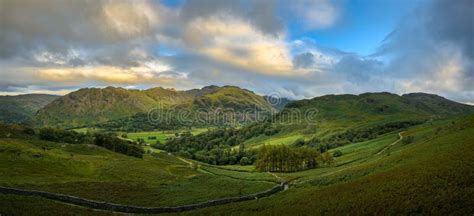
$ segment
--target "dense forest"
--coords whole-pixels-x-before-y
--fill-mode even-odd
[[[227,128],[215,129],[205,133],[193,136],[190,132],[185,132],[163,144],[159,143],[153,145],[153,147],[175,153],[181,156],[212,164],[220,165],[233,164],[240,164],[244,165],[253,164],[256,158],[256,151],[246,151],[243,142],[253,137],[263,135],[272,136],[280,131],[268,122],[264,123],[256,123],[239,129],[233,128]],[[239,146],[238,150],[231,147]]]

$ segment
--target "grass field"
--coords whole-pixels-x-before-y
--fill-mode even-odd
[[[169,138],[175,137],[175,133],[181,133],[185,131],[183,130],[179,130],[173,131],[175,130],[170,130],[168,131],[157,131],[145,132],[127,133],[128,139],[130,139],[136,141],[139,139],[143,139],[146,143],[151,144],[157,143],[156,142],[156,141],[160,141],[162,143],[166,142],[168,137]],[[208,131],[208,128],[193,128],[191,131],[192,134],[195,135]],[[152,137],[156,137],[156,139],[149,139]]]
[[[144,160],[122,155],[91,145],[79,145],[54,143],[35,140],[0,139],[0,170],[1,176],[0,185],[5,186],[61,193],[100,201],[145,206],[170,206],[195,203],[218,198],[253,193],[271,188],[275,184],[263,181],[253,181],[254,177],[250,174],[239,179],[216,174],[208,174],[192,168],[187,164],[173,156],[161,153],[156,156],[146,155]],[[0,213],[14,214],[16,210],[10,208],[12,200],[33,200],[37,198],[16,197],[1,195]],[[23,209],[16,209],[24,214]],[[55,206],[60,205],[54,202]]]
[[[411,143],[400,142],[379,155],[375,154],[398,139],[398,131],[393,132],[369,141],[343,146],[330,151],[339,150],[343,152],[334,165],[295,173],[277,173],[278,176],[291,181],[290,189],[267,198],[215,207],[184,213],[185,214],[224,214],[235,212],[246,215],[341,214],[456,214],[464,215],[474,213],[474,173],[472,169],[474,165],[474,116],[466,118],[441,120],[413,127],[403,132],[404,136],[413,136],[415,140]],[[156,158],[148,155],[142,160],[120,155],[90,145],[69,145],[10,139],[0,139],[0,161],[1,185],[54,191],[99,200],[145,206],[162,206],[198,202],[207,199],[253,192],[271,187],[277,179],[269,173],[253,172],[253,166],[217,166],[202,165],[196,170],[177,158],[163,153]],[[26,207],[27,212],[39,214],[61,213],[60,208],[78,214],[97,214],[102,213],[38,198],[0,195],[2,214],[25,213],[25,209],[18,210],[14,207]],[[42,150],[45,145],[49,150]],[[36,154],[44,155],[39,158]]]

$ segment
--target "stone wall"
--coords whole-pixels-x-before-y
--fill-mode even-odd
[[[268,196],[284,190],[288,185],[287,181],[280,184],[268,190],[249,195],[237,197],[231,197],[207,201],[202,203],[171,207],[144,207],[124,205],[102,202],[85,199],[78,197],[46,192],[41,191],[17,189],[16,188],[0,187],[0,193],[27,196],[35,196],[80,206],[96,209],[128,213],[167,213],[188,211],[193,210],[215,206],[244,201],[256,199]]]

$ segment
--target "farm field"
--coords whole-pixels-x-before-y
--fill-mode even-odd
[[[153,144],[157,142],[155,141],[158,141],[162,143],[166,142],[168,138],[172,138],[175,137],[175,134],[184,132],[186,130],[170,130],[166,131],[157,131],[143,132],[127,133],[127,138],[136,141],[138,141],[138,139],[142,139],[146,142],[144,143]],[[196,135],[207,131],[209,129],[207,128],[194,128],[189,131],[194,135]]]

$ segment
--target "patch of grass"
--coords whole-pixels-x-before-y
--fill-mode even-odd
[[[384,136],[372,141],[354,144],[338,148],[346,154],[337,159],[340,166],[322,168],[295,173],[279,174],[287,179],[296,178],[289,190],[261,200],[210,208],[192,212],[194,214],[204,214],[224,212],[238,212],[246,215],[319,214],[442,214],[455,214],[460,215],[471,214],[474,210],[474,174],[472,170],[474,163],[474,117],[457,119],[454,124],[449,121],[436,122],[432,125],[426,124],[409,129],[406,133],[416,137],[413,143],[402,145],[394,145],[386,154],[374,155],[374,151],[391,143],[397,138],[395,133]]]
[[[36,140],[0,139],[0,185],[26,189],[33,189],[66,194],[101,201],[144,206],[171,206],[201,202],[212,199],[253,193],[271,188],[274,184],[267,182],[250,181],[253,175],[257,176],[260,173],[250,173],[243,179],[237,179],[221,175],[213,175],[200,172],[173,156],[162,153],[158,153],[153,156],[147,154],[143,160],[118,154],[93,145],[71,144],[62,144]]]
[[[159,142],[164,143],[166,142],[168,138],[172,138],[175,137],[175,134],[184,132],[184,130],[170,130],[166,131],[155,131],[145,132],[127,133],[127,138],[136,141],[139,139],[143,139],[146,143],[151,144],[157,143],[155,142],[157,141],[161,141]],[[191,131],[192,134],[195,135],[208,131],[208,128],[193,128]],[[156,138],[154,139],[149,139],[151,138]]]

